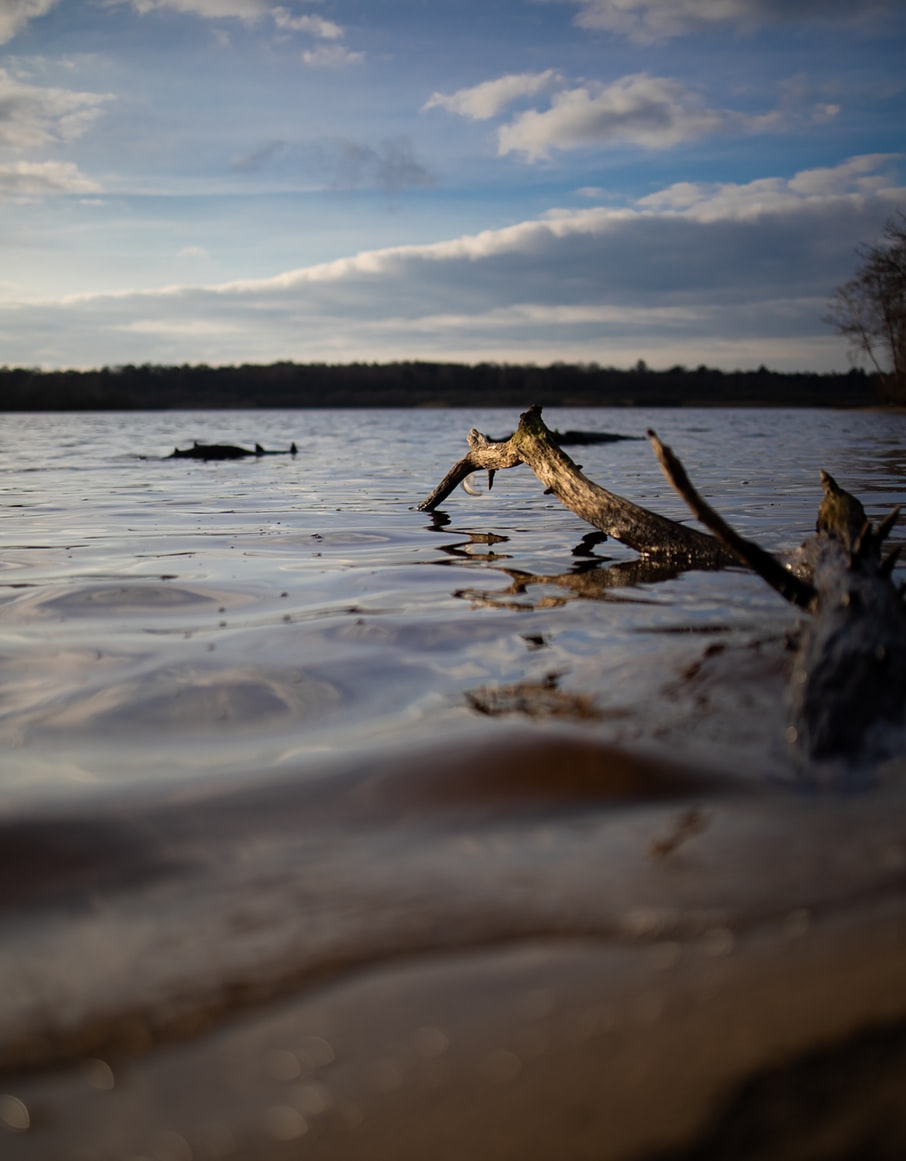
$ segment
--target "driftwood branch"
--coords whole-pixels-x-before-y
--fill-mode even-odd
[[[517,430],[508,440],[495,442],[473,429],[469,433],[470,452],[450,470],[438,486],[418,507],[425,511],[433,511],[473,472],[481,470],[492,472],[525,463],[547,489],[571,511],[601,531],[646,556],[671,559],[702,567],[714,567],[730,563],[734,557],[716,538],[655,513],[605,489],[587,478],[576,464],[557,444],[541,417],[541,408],[535,405],[522,415]]]
[[[462,483],[473,473],[480,470],[487,470],[490,474],[500,469],[514,467],[524,462],[513,444],[514,436],[505,441],[495,442],[473,428],[468,432],[469,453],[454,465],[430,495],[418,505],[418,509],[424,511],[433,511]]]
[[[854,766],[883,757],[902,748],[906,716],[906,605],[891,578],[898,548],[882,559],[882,545],[897,520],[898,507],[876,526],[868,522],[862,504],[824,471],[820,476],[824,494],[818,512],[816,532],[799,550],[805,576],[798,576],[774,556],[735,531],[697,492],[679,459],[649,430],[649,437],[666,476],[711,536],[644,509],[590,481],[556,442],[542,420],[540,407],[532,407],[520,417],[519,429],[507,440],[493,442],[473,429],[469,435],[470,450],[419,508],[433,511],[472,471],[489,470],[489,483],[496,470],[526,463],[550,493],[595,528],[637,550],[643,558],[694,567],[713,567],[736,561],[745,564],[789,601],[810,614],[793,664],[790,687],[791,722],[787,737],[812,759],[841,759]]]

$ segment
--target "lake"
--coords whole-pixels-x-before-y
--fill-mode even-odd
[[[603,1158],[676,1143],[701,1127],[719,1075],[730,1087],[766,1061],[905,1011],[902,871],[906,861],[901,758],[884,767],[881,790],[851,800],[820,794],[786,742],[785,674],[799,613],[741,567],[708,572],[649,568],[559,505],[524,465],[456,491],[431,515],[416,508],[465,450],[469,427],[503,439],[519,420],[510,410],[317,410],[4,415],[0,420],[0,823],[3,828],[0,1115],[16,1158],[242,1157],[319,1157],[520,1156],[545,1135],[553,1156]],[[906,415],[868,411],[548,408],[547,426],[633,437],[566,449],[594,482],[670,517],[688,519],[643,437],[649,426],[679,454],[700,490],[738,531],[783,555],[813,533],[823,468],[861,499],[874,521],[906,497]],[[681,1102],[653,1121],[640,1111],[667,1082],[651,1061],[671,1061],[693,1011],[695,1034],[715,1055],[711,1071],[689,1073]],[[215,463],[169,457],[195,440],[299,452]],[[603,1064],[614,1070],[612,1103],[579,1132],[564,1110],[600,1097],[582,1088]],[[848,921],[857,910],[876,975],[855,981]],[[816,963],[843,962],[833,1003],[807,995]],[[756,1029],[724,1044],[718,993]],[[796,1020],[777,1006],[791,986],[800,1001]],[[549,1095],[558,1070],[571,1078],[570,1097]],[[865,899],[899,907],[876,921]]]
[[[0,607],[3,770],[0,785],[5,800],[87,792],[145,780],[211,778],[284,769],[320,753],[389,746],[462,728],[495,731],[468,703],[471,692],[556,676],[562,693],[592,698],[596,732],[618,741],[669,739],[683,729],[668,692],[680,672],[707,646],[786,631],[796,618],[763,583],[741,571],[681,574],[656,583],[620,583],[635,554],[615,543],[595,544],[589,527],[544,494],[527,467],[500,474],[490,495],[453,494],[435,517],[413,510],[465,450],[470,425],[499,438],[512,431],[519,415],[432,410],[21,415],[3,416],[0,490]],[[906,488],[906,416],[808,411],[551,411],[544,413],[550,427],[642,435],[650,424],[681,455],[700,488],[739,530],[778,552],[794,548],[813,530],[823,467],[863,499],[871,516],[883,514]],[[572,449],[590,479],[666,515],[687,519],[643,439]],[[196,439],[281,449],[297,442],[299,456],[210,463],[162,458]],[[736,730],[764,761],[778,740],[744,722],[745,709],[728,704],[696,727],[704,741],[726,741]]]

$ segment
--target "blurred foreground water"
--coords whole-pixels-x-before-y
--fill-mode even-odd
[[[469,426],[501,439],[516,427],[515,412],[424,411],[236,412],[2,416],[0,436],[0,1147],[22,1158],[231,1157],[521,1157],[543,1138],[545,1157],[642,1157],[717,1130],[717,1107],[757,1070],[792,1067],[817,1044],[848,1044],[906,1021],[906,829],[902,761],[894,759],[863,794],[842,796],[796,765],[785,741],[784,675],[797,613],[746,571],[655,572],[545,496],[527,467],[499,473],[490,494],[455,493],[433,516],[414,509],[465,449]],[[906,416],[869,412],[546,409],[548,426],[641,436],[649,425],[682,457],[698,487],[738,530],[778,553],[793,549],[813,531],[823,467],[879,518],[906,492]],[[667,515],[686,519],[643,438],[567,449],[593,481]],[[896,1065],[871,1072],[874,1116],[834,1130],[847,1149],[863,1130],[906,1133],[900,1113],[876,1114],[906,1055],[894,1035]],[[218,463],[165,458],[196,439],[299,453]],[[778,1156],[780,1128],[756,1156]]]

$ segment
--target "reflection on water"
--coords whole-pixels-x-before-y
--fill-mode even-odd
[[[633,559],[602,567],[593,562],[582,562],[569,572],[553,576],[539,575],[506,568],[499,570],[512,579],[510,585],[498,591],[460,590],[455,595],[492,606],[522,609],[562,606],[568,599],[577,598],[592,600],[617,600],[634,603],[651,603],[649,598],[624,592],[614,595],[613,590],[633,589],[674,579],[684,570],[674,562],[654,559]],[[546,586],[567,591],[567,595],[546,595],[533,591]],[[509,596],[524,596],[532,591],[531,602],[508,601]]]
[[[446,728],[488,730],[470,708],[473,692],[543,682],[555,671],[561,696],[596,706],[602,739],[664,737],[680,676],[701,658],[703,633],[748,658],[752,641],[781,636],[795,618],[759,581],[737,570],[690,573],[640,560],[546,497],[527,468],[499,473],[494,491],[474,498],[459,490],[430,517],[413,509],[463,451],[468,426],[502,430],[517,418],[509,413],[396,412],[224,413],[5,417],[0,478],[0,691],[0,739],[8,749],[0,787],[20,797],[99,782],[275,769],[311,754],[441,735]],[[817,469],[824,466],[862,496],[872,517],[903,495],[906,422],[902,416],[862,413],[658,412],[655,425],[688,462],[701,489],[741,531],[774,550],[790,550],[811,531],[820,494]],[[586,475],[674,518],[688,518],[641,440],[582,447]],[[218,463],[166,460],[173,446],[193,440],[271,446],[295,439],[300,455]],[[552,410],[546,416],[551,426],[639,435],[654,413]],[[702,720],[699,700],[683,707],[701,742],[727,735],[726,722]],[[748,760],[775,762],[780,708],[766,720],[759,748]],[[780,705],[782,674],[765,698]],[[543,662],[530,642],[544,641]],[[136,739],[125,762],[123,744]]]

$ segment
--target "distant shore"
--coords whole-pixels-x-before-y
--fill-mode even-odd
[[[653,370],[641,361],[629,370],[586,364],[525,365],[486,363],[474,365],[415,361],[381,364],[305,364],[288,362],[224,367],[132,365],[83,371],[44,371],[32,368],[0,368],[0,412],[279,408],[525,407],[536,401],[550,407],[812,407],[861,408],[883,404],[879,378],[856,368],[846,373],[778,372],[767,369],[724,371],[704,366]]]

